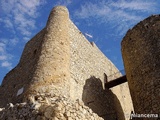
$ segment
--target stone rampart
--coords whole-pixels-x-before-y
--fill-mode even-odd
[[[159,95],[160,89],[160,68],[160,61],[159,63],[160,55],[160,16],[158,15],[153,15],[155,16],[151,16],[137,24],[134,28],[128,31],[122,42],[122,53],[125,67],[126,71],[127,78],[133,101],[135,112],[141,114],[147,113],[150,114],[154,113],[152,114],[160,113],[160,93]]]
[[[46,27],[30,40],[26,45],[19,63],[13,70],[8,73],[4,79],[0,88],[0,101],[4,101],[0,103],[0,107],[3,107],[10,103],[16,104],[18,102],[37,103],[40,98],[38,96],[48,96],[48,98],[54,95],[62,97],[63,96],[69,100],[74,103],[78,99],[82,100],[85,106],[88,106],[92,111],[105,120],[114,120],[118,118],[122,120],[128,119],[125,115],[130,113],[133,109],[129,91],[128,86],[128,82],[123,84],[115,87],[110,90],[104,88],[104,84],[107,80],[107,77],[106,77],[118,72],[118,70],[111,61],[107,58],[103,54],[94,43],[90,43],[85,37],[72,22],[69,18],[68,10],[65,7],[59,6],[52,10],[47,23]],[[121,76],[121,74],[116,74],[114,78]]]
[[[70,25],[71,30],[70,33],[73,36],[71,40],[71,61],[70,66],[71,78],[70,83],[71,87],[70,90],[71,94],[71,98],[74,99],[80,98],[84,101],[85,105],[86,105],[93,109],[99,116],[103,116],[105,118],[113,119],[118,114],[120,114],[117,116],[124,116],[120,119],[125,119],[124,117],[128,118],[127,117],[133,109],[130,94],[128,87],[128,83],[125,83],[121,85],[115,87],[110,90],[104,90],[104,84],[106,80],[105,75],[109,76],[114,74],[114,75],[112,80],[122,75],[120,74],[121,73],[117,74],[114,73],[118,73],[119,71],[115,66],[98,48],[93,42],[91,43],[85,38],[83,34],[79,31],[75,25],[71,22]],[[109,116],[114,116],[113,118],[109,118]]]

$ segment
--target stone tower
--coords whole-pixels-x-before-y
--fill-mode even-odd
[[[4,79],[0,88],[0,107],[5,107],[9,102],[14,104],[23,102],[32,103],[40,103],[40,107],[44,102],[52,106],[54,104],[59,104],[52,101],[60,101],[59,99],[60,97],[63,103],[63,100],[70,100],[69,104],[73,104],[74,107],[70,108],[66,108],[66,112],[67,111],[73,110],[78,100],[83,101],[84,106],[74,112],[74,115],[77,114],[84,109],[84,114],[91,114],[87,111],[89,107],[94,114],[89,115],[88,117],[82,114],[87,119],[91,119],[95,114],[100,117],[94,119],[99,120],[101,116],[105,120],[115,120],[118,118],[122,120],[129,119],[124,115],[130,113],[132,109],[132,103],[128,87],[128,82],[111,89],[104,89],[104,80],[106,79],[106,75],[108,76],[112,75],[113,79],[121,76],[118,70],[114,65],[98,48],[94,43],[90,43],[85,37],[78,29],[69,18],[69,14],[67,8],[62,6],[59,6],[52,9],[46,27],[42,30],[29,41],[26,45],[22,54],[20,61],[17,66],[6,75]],[[69,118],[72,112],[66,115],[63,110],[56,113],[61,113],[61,117],[65,117]],[[58,115],[55,117],[59,117]]]
[[[18,101],[22,101],[22,99],[28,99],[32,96],[36,95],[37,93],[41,93],[46,91],[47,88],[48,90],[50,85],[54,84],[54,86],[59,87],[57,92],[66,92],[62,94],[69,95],[68,86],[66,82],[69,78],[69,69],[70,47],[69,49],[70,41],[70,36],[68,28],[69,26],[69,15],[68,10],[64,7],[56,7],[56,8],[52,10],[47,23],[46,27],[41,31],[27,43],[24,50],[19,63],[16,67],[7,74],[2,83],[2,90],[3,95],[5,95],[7,99],[2,102],[10,102],[12,101],[14,103]],[[23,95],[18,95],[18,90],[23,91]],[[66,89],[66,91],[61,91],[61,88]],[[6,87],[8,87],[8,90],[6,90]],[[48,88],[45,87],[48,86]]]
[[[158,15],[154,15],[144,20],[139,23],[132,29],[128,31],[126,35],[122,41],[122,53],[127,77],[132,98],[135,111],[135,113],[143,114],[141,113],[155,114],[160,113],[160,16]]]

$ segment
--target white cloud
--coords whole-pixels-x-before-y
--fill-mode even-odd
[[[18,39],[17,38],[14,38],[10,39],[10,45],[11,43],[14,47],[18,42]]]
[[[12,67],[12,63],[8,62],[12,59],[12,55],[7,53],[6,50],[6,46],[7,42],[4,38],[4,42],[2,39],[0,42],[0,58],[1,66],[4,67],[5,67],[10,70]]]
[[[122,34],[128,30],[130,26],[138,22],[143,19],[143,14],[151,12],[149,13],[151,13],[156,9],[155,6],[156,5],[155,2],[146,1],[140,0],[142,1],[136,0],[130,0],[132,1],[124,0],[119,0],[116,2],[115,2],[112,0],[107,1],[103,0],[100,2],[95,3],[91,2],[86,2],[83,6],[82,4],[81,8],[76,11],[75,12],[75,16],[79,18],[80,19],[87,19],[92,18],[97,19],[98,23],[97,24],[111,23],[113,26],[113,28],[116,28],[117,32],[121,34]]]
[[[25,13],[31,17],[37,17],[38,13],[37,11],[37,7],[38,7],[46,2],[43,0],[23,0],[22,2],[21,0],[19,4],[17,4],[18,9],[22,11],[22,13]]]
[[[3,46],[2,48],[0,45],[0,52],[4,52]]]
[[[5,47],[5,43],[0,42],[0,47]]]
[[[0,0],[0,11],[1,13],[2,11],[3,15],[0,19],[0,24],[4,30],[5,28],[9,31],[6,32],[9,32],[7,38],[1,38],[0,41],[0,59],[1,67],[6,67],[4,68],[11,69],[12,67],[12,59],[13,55],[12,55],[7,51],[9,51],[8,47],[11,47],[16,45],[19,41],[17,38],[19,32],[22,36],[22,38],[26,38],[30,38],[32,34],[32,31],[37,28],[35,18],[36,18],[40,15],[39,10],[41,6],[41,5],[45,4],[45,1],[47,0]],[[22,40],[24,39],[20,39]]]
[[[75,13],[77,17],[81,18],[98,17],[103,17],[101,18],[108,17],[117,17],[114,19],[121,17],[122,15],[125,19],[125,15],[128,18],[129,15],[134,20],[136,16],[132,17],[133,14],[129,14],[131,13],[126,10],[128,10],[133,12],[137,11],[146,12],[144,11],[150,12],[148,11],[153,11],[155,3],[153,2],[147,2],[135,0],[130,2],[125,0],[120,0],[117,2],[109,1],[111,2],[105,1],[103,0],[103,1],[96,3],[87,2],[82,6],[81,7],[79,11],[78,9]]]
[[[6,60],[7,58],[8,57],[4,55],[0,55],[0,60]]]
[[[8,28],[13,28],[13,24],[10,19],[7,19],[7,17],[4,21],[5,27]]]
[[[4,67],[8,68],[9,69],[13,68],[12,67],[12,63],[8,62],[9,61],[5,61],[3,62],[2,62],[1,66]]]
[[[0,38],[0,47],[4,46],[3,47],[3,49],[7,50],[6,49],[7,44],[9,46],[15,46],[18,42],[19,41],[18,38],[14,37],[12,38],[7,38],[9,39],[5,38]]]
[[[85,35],[91,38],[93,38],[93,36],[87,33],[85,33]]]
[[[14,0],[7,0],[9,1],[5,0],[1,0],[0,4],[1,2],[1,6],[2,10],[3,10],[8,14],[9,14],[11,10],[12,10],[14,6],[16,1]]]
[[[23,40],[27,41],[31,38],[26,37],[23,37]]]
[[[3,53],[5,50],[5,44],[0,42],[0,53]]]
[[[153,2],[147,1],[149,2],[135,0],[133,1],[126,1],[122,0],[120,1],[119,1],[115,3],[111,3],[111,6],[113,6],[120,9],[137,10],[135,11],[139,10],[142,11],[146,11],[151,10],[153,9],[148,9],[154,7],[155,3]]]
[[[35,22],[36,23],[35,19],[40,13],[38,11],[39,7],[44,4],[45,4],[45,0],[20,0],[22,1],[16,0],[1,0],[0,2],[3,12],[6,13],[6,16],[4,20],[2,19],[1,18],[0,22],[3,22],[5,27],[8,28],[13,28],[13,27],[23,35],[26,36],[30,36],[31,34],[31,32],[30,31],[36,28]]]
[[[56,4],[56,5],[60,5],[67,6],[71,4],[72,2],[72,0],[59,0]]]

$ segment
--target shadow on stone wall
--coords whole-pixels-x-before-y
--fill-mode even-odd
[[[122,108],[118,99],[115,95],[116,94],[113,94],[111,90],[107,89],[105,90],[103,89],[101,80],[93,76],[88,79],[87,79],[85,84],[83,88],[82,101],[83,99],[84,104],[93,110],[93,112],[97,113],[100,116],[105,120],[125,120],[124,114]]]

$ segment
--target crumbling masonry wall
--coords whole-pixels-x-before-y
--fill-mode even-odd
[[[153,15],[155,16],[151,16],[137,24],[133,29],[128,31],[122,42],[122,52],[126,73],[128,82],[131,93],[132,98],[135,111],[135,113],[143,114],[146,113],[151,114],[155,114],[160,113],[160,68],[160,37],[160,16],[158,15]]]
[[[30,83],[32,80],[33,75],[36,68],[36,64],[38,60],[40,48],[42,43],[43,37],[45,33],[45,29],[43,29],[34,37],[27,43],[25,47],[22,55],[20,61],[16,67],[14,68],[8,73],[6,75],[4,78],[0,87],[0,107],[4,107],[6,104],[11,102],[14,103],[21,102],[24,96],[25,95],[17,95],[18,91],[18,90],[22,89],[25,91],[26,91],[30,84]]]
[[[118,118],[122,120],[127,119],[126,115],[130,114],[131,110],[133,110],[132,103],[128,87],[128,83],[123,84],[115,87],[109,90],[104,88],[104,82],[106,79],[105,75],[109,76],[115,73],[120,72],[118,70],[110,60],[104,56],[94,43],[91,44],[78,29],[72,22],[69,18],[68,10],[65,7],[59,6],[53,9],[50,14],[46,27],[30,40],[26,45],[19,63],[13,70],[8,73],[4,79],[0,88],[0,107],[4,107],[7,103],[11,103],[15,104],[18,102],[22,102],[37,103],[41,97],[45,99],[49,98],[52,96],[59,96],[67,98],[74,103],[78,99],[83,101],[85,105],[89,107],[93,112],[100,116],[105,120],[114,120]],[[122,74],[118,73],[113,77],[116,78]]]
[[[84,102],[84,103],[101,116],[102,116],[111,120],[114,118],[110,117],[111,116],[119,116],[120,119],[128,119],[128,117],[133,109],[132,103],[129,90],[128,87],[128,83],[124,83],[111,89],[112,90],[104,90],[104,84],[105,78],[104,73],[108,76],[113,75],[114,73],[113,79],[117,78],[117,77],[121,76],[121,74],[114,74],[118,72],[119,72],[117,68],[115,66],[98,48],[93,42],[91,43],[87,40],[72,22],[70,23],[71,33],[69,33],[73,36],[71,40],[71,61],[70,66],[71,78],[70,83],[71,87],[70,90],[71,94],[71,98],[74,99],[81,98]]]

